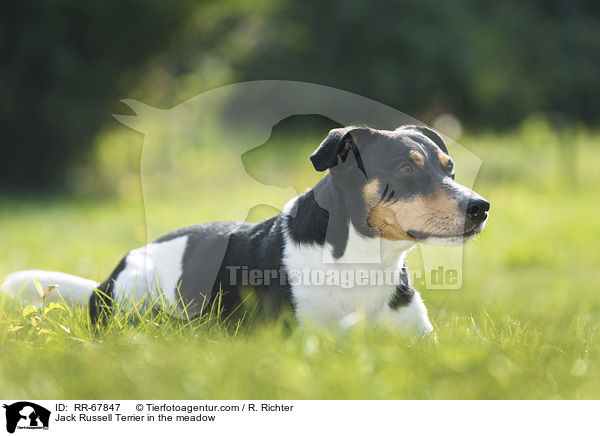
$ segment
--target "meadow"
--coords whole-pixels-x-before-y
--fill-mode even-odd
[[[600,133],[575,128],[559,134],[535,120],[504,134],[467,133],[459,142],[484,160],[474,188],[492,203],[488,228],[465,248],[461,290],[421,290],[437,334],[437,342],[362,326],[347,332],[289,329],[281,322],[232,331],[215,322],[176,323],[160,316],[147,316],[132,325],[114,320],[100,334],[91,329],[85,308],[54,308],[44,315],[26,310],[12,298],[0,296],[0,398],[105,399],[112,398],[229,399],[583,399],[600,398],[600,250],[596,244],[600,237],[600,157]],[[136,148],[113,178],[127,181],[107,188],[103,195],[94,194],[47,198],[0,198],[0,277],[19,269],[39,268],[63,271],[95,279],[106,278],[123,253],[146,242],[144,207],[134,169]],[[247,156],[248,173],[260,172],[260,164],[275,162],[288,177],[300,191],[318,179],[306,157],[319,139],[300,138],[298,147],[279,162],[277,154]],[[223,202],[215,192],[215,202],[175,213],[165,204],[161,222],[165,231],[195,222],[218,219]],[[98,157],[109,162],[114,154],[108,144]],[[232,186],[229,201],[236,200],[236,185]],[[256,217],[275,212],[261,208]],[[100,162],[98,172],[107,171]]]

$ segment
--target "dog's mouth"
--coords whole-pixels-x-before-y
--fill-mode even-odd
[[[406,232],[408,236],[415,240],[420,242],[425,241],[431,239],[453,241],[458,241],[464,243],[483,230],[484,223],[480,223],[461,233],[448,234],[436,233],[432,233],[413,230]]]

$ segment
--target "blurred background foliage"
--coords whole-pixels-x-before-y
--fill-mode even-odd
[[[118,99],[132,98],[166,109],[209,89],[237,81],[271,79],[301,80],[339,88],[373,98],[431,124],[442,114],[450,114],[472,131],[520,130],[527,118],[545,119],[550,127],[559,130],[582,124],[594,127],[600,118],[600,51],[600,3],[590,1],[549,0],[500,2],[409,0],[395,2],[344,0],[325,2],[316,0],[194,1],[123,0],[118,2],[57,0],[41,2],[23,1],[6,3],[0,16],[0,148],[0,193],[57,192],[113,195],[123,187],[139,159],[141,136],[119,125],[109,114],[128,112]]]

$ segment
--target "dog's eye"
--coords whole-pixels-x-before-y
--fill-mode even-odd
[[[445,170],[448,175],[453,176],[454,172],[454,162],[450,160],[449,160],[445,167]]]
[[[414,170],[411,164],[402,164],[398,169],[398,171],[404,174],[409,174],[413,172]]]

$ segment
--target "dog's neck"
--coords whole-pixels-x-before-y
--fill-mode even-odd
[[[345,249],[342,255],[338,257],[334,256],[336,252],[334,247],[326,243],[324,247],[324,262],[328,263],[361,265],[364,268],[396,269],[402,266],[407,253],[415,246],[415,242],[405,241],[390,241],[377,237],[367,237],[359,233],[354,226],[350,223],[348,227],[348,236],[346,242]]]
[[[323,259],[325,263],[338,263],[361,264],[390,268],[395,268],[401,263],[408,252],[414,247],[415,243],[411,241],[392,241],[377,237],[367,236],[358,231],[351,221],[348,209],[328,174],[314,187],[288,202],[281,213],[285,216],[287,232],[295,243],[323,247]]]

